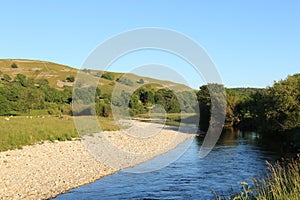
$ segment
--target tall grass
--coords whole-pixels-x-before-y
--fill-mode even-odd
[[[10,118],[6,117],[0,117],[0,151],[4,151],[19,148],[26,145],[32,145],[44,141],[60,141],[71,140],[75,138],[79,138],[77,131],[74,124],[73,118],[70,116],[57,117],[55,116],[46,116],[42,117],[34,116],[19,116]],[[113,120],[110,118],[104,118],[102,117],[98,119],[101,126],[102,130],[117,130],[118,126],[114,124]]]
[[[267,174],[265,177],[258,179],[253,179],[253,186],[248,185],[248,183],[244,182],[241,183],[242,187],[242,191],[237,194],[233,195],[229,195],[226,197],[222,197],[216,194],[216,199],[220,200],[222,199],[245,200],[250,200],[254,199],[259,200],[300,200],[300,155],[297,155],[297,157],[289,160],[284,160],[277,162],[273,165],[267,162]]]
[[[300,200],[300,158],[299,154],[296,158],[288,160],[284,160],[281,162],[277,162],[274,166],[267,162],[268,168],[268,175],[264,178],[260,180],[256,179],[254,180],[255,186],[254,193],[256,193],[256,199],[263,200],[271,199],[286,200]]]

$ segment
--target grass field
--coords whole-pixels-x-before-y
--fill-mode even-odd
[[[62,141],[76,139],[80,138],[75,127],[73,117],[69,116],[41,116],[35,115],[37,116],[24,116],[4,117],[0,117],[0,151],[3,151],[20,148],[26,145],[31,145],[45,141]],[[166,124],[168,125],[179,126],[182,119],[184,120],[189,119],[193,119],[194,114],[189,114],[189,113],[181,115],[176,113],[174,114],[167,114],[167,119]],[[103,131],[109,131],[118,130],[119,128],[114,122],[112,118],[97,117],[99,124]],[[92,133],[96,130],[100,129],[90,126],[87,119],[86,123],[82,124],[82,129],[86,129],[83,131]],[[137,117],[148,118],[150,116],[145,115],[140,115]],[[77,118],[82,118],[81,122],[85,120],[84,117],[77,117]]]
[[[78,134],[75,128],[73,118],[69,116],[58,117],[52,116],[47,116],[41,117],[35,116],[31,117],[27,116],[19,116],[10,118],[4,117],[0,117],[0,151],[4,151],[12,149],[20,148],[26,145],[32,145],[46,140],[50,141],[54,141],[56,140],[61,141],[74,139],[79,138]],[[101,126],[102,130],[117,130],[118,128],[113,122],[112,118],[107,118],[99,117],[98,119]]]

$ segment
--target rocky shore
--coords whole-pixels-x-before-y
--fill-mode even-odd
[[[12,150],[0,153],[0,199],[47,199],[56,196],[69,190],[89,183],[120,170],[146,161],[156,156],[164,153],[174,148],[187,139],[194,136],[191,134],[186,134],[167,128],[165,128],[154,135],[142,138],[138,138],[133,135],[128,135],[121,131],[107,132],[103,132],[102,137],[109,138],[109,141],[119,148],[133,156],[131,157],[122,157],[115,156],[119,163],[117,167],[103,161],[91,155],[92,154],[102,153],[95,151],[91,151],[92,146],[88,146],[92,138],[101,137],[98,135],[90,136],[83,141],[46,142],[32,146],[27,146],[19,150]],[[132,132],[137,132],[140,130],[135,130]],[[142,127],[143,123],[139,122]]]

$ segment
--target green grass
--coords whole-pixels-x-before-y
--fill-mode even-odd
[[[300,200],[300,155],[296,156],[298,157],[288,160],[283,160],[273,165],[267,162],[268,169],[268,173],[265,177],[258,179],[253,179],[253,186],[248,185],[245,181],[241,183],[242,187],[242,191],[235,195],[229,196],[225,198],[216,195],[216,199],[220,200],[221,199],[246,200],[252,199],[261,200]]]
[[[79,138],[77,131],[76,131],[73,119],[71,116],[67,116],[59,117],[52,116],[36,117],[38,116],[30,117],[22,116],[13,117],[8,120],[4,117],[0,117],[0,151],[3,151],[20,148],[26,145],[32,145],[44,141],[61,141],[70,140],[75,138]],[[99,116],[98,120],[101,126],[102,130],[117,130],[118,126],[114,124],[113,119],[100,117]]]

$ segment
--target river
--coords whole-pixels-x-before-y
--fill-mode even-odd
[[[269,141],[269,144],[262,140],[260,135],[254,132],[245,132],[230,130],[223,132],[217,144],[211,152],[204,158],[199,158],[199,152],[203,139],[199,138],[194,139],[190,147],[178,160],[166,167],[156,171],[145,173],[129,173],[122,171],[103,178],[93,183],[71,190],[68,193],[57,196],[56,200],[81,199],[178,199],[215,199],[212,189],[220,195],[224,195],[236,192],[241,188],[240,182],[245,181],[251,183],[250,179],[264,174],[266,168],[265,159],[272,163],[282,155],[279,151],[278,145],[273,141]]]

